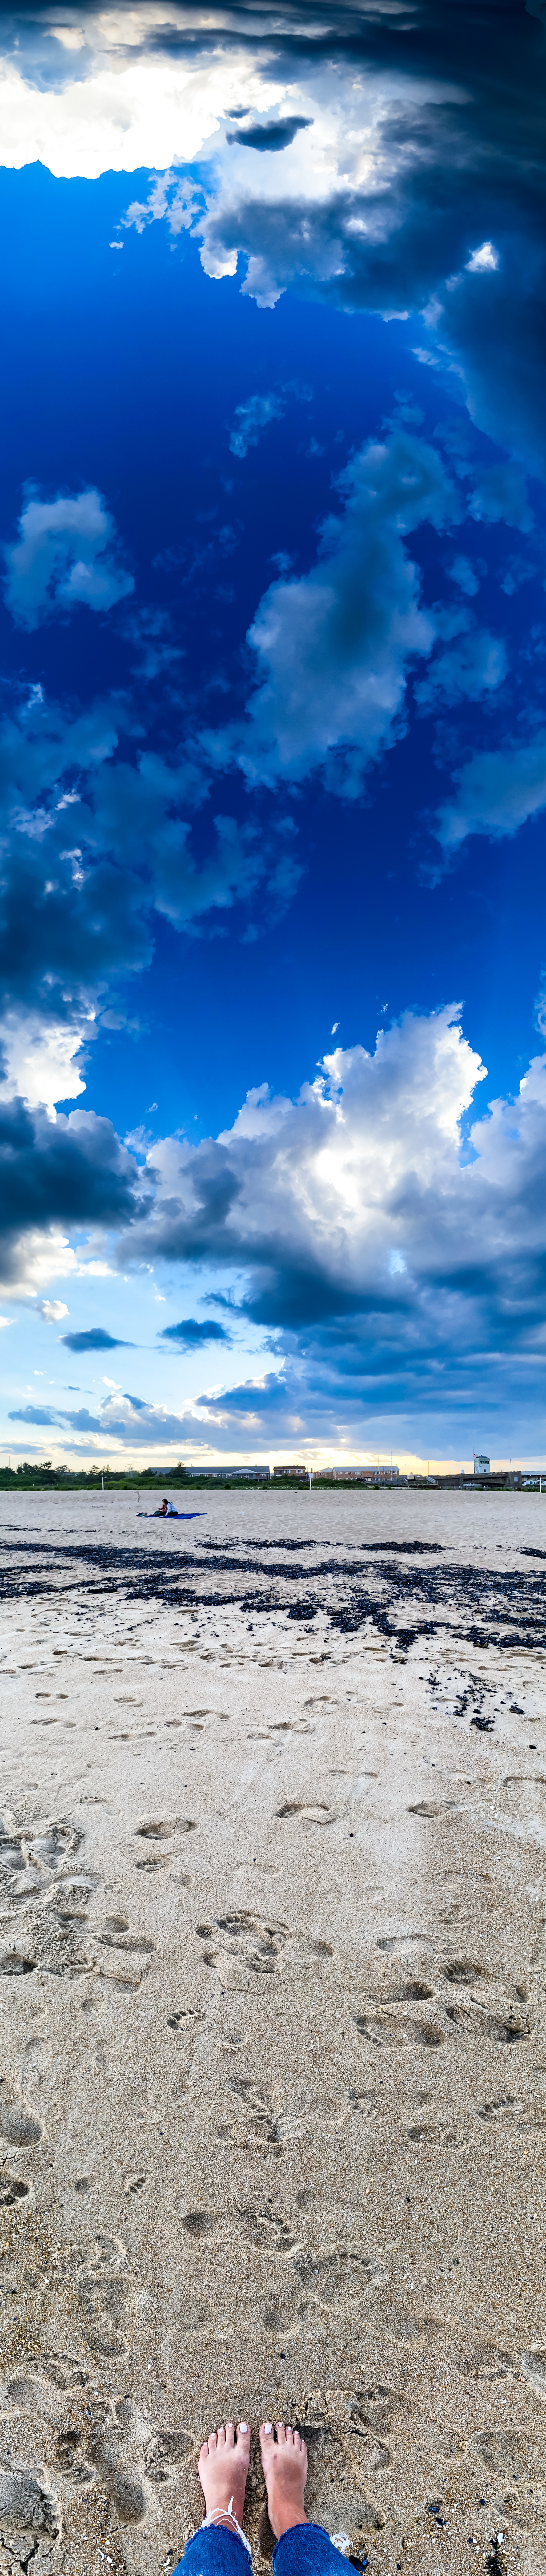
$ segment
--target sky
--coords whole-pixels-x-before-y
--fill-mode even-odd
[[[545,1459],[546,1265],[546,344],[544,340],[546,0],[377,0],[316,7],[133,5],[0,8],[1,324],[4,388],[0,442],[1,902],[0,1161],[1,1460],[146,1466],[248,1459],[334,1463]]]

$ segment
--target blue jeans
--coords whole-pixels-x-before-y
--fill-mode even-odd
[[[342,2557],[323,2527],[311,2522],[293,2525],[276,2543],[273,2552],[273,2568],[276,2576],[341,2576]],[[247,2552],[237,2534],[226,2529],[225,2525],[212,2525],[198,2530],[186,2544],[183,2557],[172,2576],[250,2576],[250,2563]]]

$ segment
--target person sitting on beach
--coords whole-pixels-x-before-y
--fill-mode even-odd
[[[228,2422],[204,2440],[199,2454],[198,2471],[207,2509],[202,2524],[186,2544],[184,2556],[173,2576],[191,2562],[195,2576],[244,2576],[245,2555],[251,2556],[250,2543],[241,2527],[250,2454],[250,2427],[244,2422]],[[306,2444],[298,2432],[280,2420],[275,2427],[267,2421],[260,2428],[260,2443],[270,2525],[276,2538],[272,2561],[276,2576],[339,2576],[339,2550],[323,2527],[308,2520],[303,2502],[308,2466]]]

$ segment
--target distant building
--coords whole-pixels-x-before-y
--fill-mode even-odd
[[[336,1482],[341,1481],[356,1484],[389,1484],[399,1478],[399,1465],[384,1465],[366,1466],[355,1468],[333,1468],[329,1470],[317,1471],[321,1481]]]
[[[270,1478],[270,1470],[268,1465],[231,1465],[219,1466],[207,1464],[189,1466],[184,1470],[188,1477],[215,1483],[250,1482],[268,1482]]]
[[[482,1476],[490,1474],[490,1456],[483,1453],[473,1453],[473,1459],[474,1475]]]
[[[273,1476],[274,1480],[279,1480],[302,1479],[307,1478],[309,1472],[306,1466],[299,1464],[295,1464],[287,1465],[283,1464],[273,1466]]]

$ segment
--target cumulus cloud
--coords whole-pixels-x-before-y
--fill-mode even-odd
[[[166,1260],[211,1257],[258,1269],[249,1309],[265,1322],[305,1320],[358,1304],[369,1259],[374,1278],[401,1243],[400,1214],[415,1177],[419,1191],[458,1167],[459,1122],[481,1071],[478,1058],[461,1034],[458,1015],[445,1011],[429,1018],[408,1016],[388,1033],[379,1032],[374,1056],[362,1048],[337,1049],[324,1060],[326,1070],[303,1088],[296,1104],[280,1096],[271,1100],[266,1085],[249,1093],[232,1130],[196,1148],[178,1146],[174,1139],[154,1147],[156,1209],[145,1237]],[[138,1222],[133,1236],[133,1254],[144,1247]],[[129,1239],[122,1238],[121,1262],[132,1254]],[[279,1278],[274,1250],[279,1246]]]
[[[191,1411],[181,1416],[114,1388],[94,1413],[85,1405],[72,1410],[61,1406],[41,1406],[28,1403],[11,1409],[7,1418],[12,1422],[58,1431],[65,1446],[67,1431],[79,1448],[96,1450],[98,1444],[103,1457],[107,1441],[124,1452],[139,1448],[180,1447],[181,1443],[196,1436],[195,1416]]]
[[[536,1057],[513,1100],[496,1100],[480,1115],[473,1101],[486,1070],[462,1033],[459,1012],[447,1008],[428,1016],[408,1015],[377,1038],[375,1050],[335,1047],[296,1100],[251,1091],[231,1129],[194,1147],[172,1136],[154,1145],[144,1176],[109,1131],[109,1186],[105,1180],[107,1156],[95,1122],[80,1111],[36,1138],[36,1124],[24,1113],[19,1153],[14,1121],[1,1172],[11,1187],[12,1239],[29,1226],[47,1259],[52,1212],[76,1239],[81,1225],[108,1232],[120,1266],[214,1270],[234,1282],[228,1309],[263,1332],[271,1356],[235,1385],[204,1391],[179,1414],[110,1385],[99,1408],[49,1414],[78,1443],[111,1437],[134,1446],[193,1440],[198,1425],[214,1443],[251,1445],[269,1418],[279,1436],[371,1436],[370,1422],[403,1421],[407,1429],[435,1416],[440,1447],[453,1435],[459,1449],[464,1408],[486,1400],[505,1423],[510,1406],[519,1407],[519,1444],[532,1384],[536,1407],[536,1367],[546,1356],[543,1286],[546,1261],[546,1055]],[[207,1347],[189,1335],[192,1316],[183,1320],[184,1341],[166,1331],[163,1349]],[[25,1196],[24,1154],[35,1147]],[[17,1419],[33,1420],[26,1395]],[[222,1291],[208,1292],[222,1307]]]
[[[7,568],[4,586],[5,601],[15,622],[31,632],[54,615],[84,604],[96,612],[105,612],[134,589],[133,577],[122,565],[115,523],[100,493],[92,487],[76,497],[61,493],[51,502],[42,501],[36,493],[30,492],[20,517],[18,542],[3,549]]]
[[[499,255],[490,241],[484,241],[480,246],[474,249],[466,263],[467,270],[471,275],[485,271],[497,271],[499,264]]]
[[[251,823],[220,812],[211,823],[206,850],[197,858],[191,842],[192,818],[209,791],[202,758],[175,745],[170,758],[142,746],[134,710],[119,695],[76,714],[46,700],[40,685],[0,724],[0,830],[3,846],[0,912],[4,1078],[31,1103],[76,1097],[85,1086],[78,1060],[80,1047],[93,1035],[99,1006],[104,1010],[109,982],[149,966],[153,951],[152,915],[161,912],[179,931],[198,932],[207,914],[226,911],[238,900],[247,902],[271,866],[273,903],[280,908],[279,853]],[[126,756],[133,732],[134,757]]]
[[[143,1190],[138,1168],[107,1119],[76,1110],[51,1122],[43,1111],[30,1112],[24,1101],[15,1098],[0,1105],[0,1278],[13,1291],[63,1266],[63,1253],[70,1252],[70,1238],[104,1238],[105,1233],[136,1216],[139,1205],[143,1212],[149,1193]]]
[[[362,1421],[362,1407],[409,1407],[414,1424],[424,1406],[449,1407],[455,1426],[461,1402],[475,1403],[487,1383],[494,1404],[526,1398],[529,1361],[545,1354],[543,1284],[546,1244],[546,1056],[535,1059],[514,1101],[498,1100],[464,1132],[463,1121],[486,1070],[461,1032],[459,1012],[447,1009],[427,1017],[409,1015],[377,1039],[375,1051],[336,1048],[313,1083],[304,1085],[297,1100],[270,1097],[266,1087],[250,1094],[232,1129],[194,1149],[169,1140],[154,1149],[155,1203],[151,1221],[122,1238],[119,1257],[125,1267],[135,1257],[193,1264],[212,1261],[247,1277],[242,1308],[255,1323],[275,1333],[286,1353],[286,1412],[312,1425]],[[205,1407],[227,1423],[266,1402],[267,1372],[261,1387],[204,1397]],[[279,1404],[277,1378],[269,1400]]]
[[[338,481],[343,510],[329,515],[322,527],[318,561],[302,579],[275,581],[262,599],[249,634],[263,677],[248,703],[245,731],[204,738],[212,758],[225,759],[230,746],[250,783],[302,778],[319,765],[324,766],[328,785],[347,795],[358,795],[364,771],[399,731],[408,669],[414,658],[430,654],[436,635],[434,616],[420,608],[418,575],[402,540],[424,520],[440,529],[461,515],[461,502],[435,448],[399,426],[385,444],[371,443],[357,454]]]
[[[513,835],[527,819],[542,810],[546,803],[546,733],[543,729],[527,742],[515,743],[513,747],[476,752],[458,773],[456,796],[439,810],[436,824],[437,836],[446,851],[456,851],[469,834],[488,834],[492,839]]]
[[[544,471],[545,433],[543,134],[544,49],[538,8],[500,10],[489,0],[477,15],[419,0],[408,18],[391,10],[331,12],[308,23],[293,0],[287,0],[281,22],[267,9],[251,27],[246,9],[210,10],[201,33],[174,0],[162,24],[147,6],[126,21],[106,11],[85,10],[77,48],[66,47],[64,29],[45,14],[3,13],[0,91],[0,158],[13,167],[39,159],[59,174],[96,176],[101,169],[152,170],[149,199],[129,205],[125,218],[140,230],[148,220],[169,222],[172,237],[187,228],[201,240],[203,262],[210,277],[234,276],[240,260],[243,291],[270,306],[287,287],[355,309],[426,314],[433,350],[457,367],[474,418],[496,437]]]

